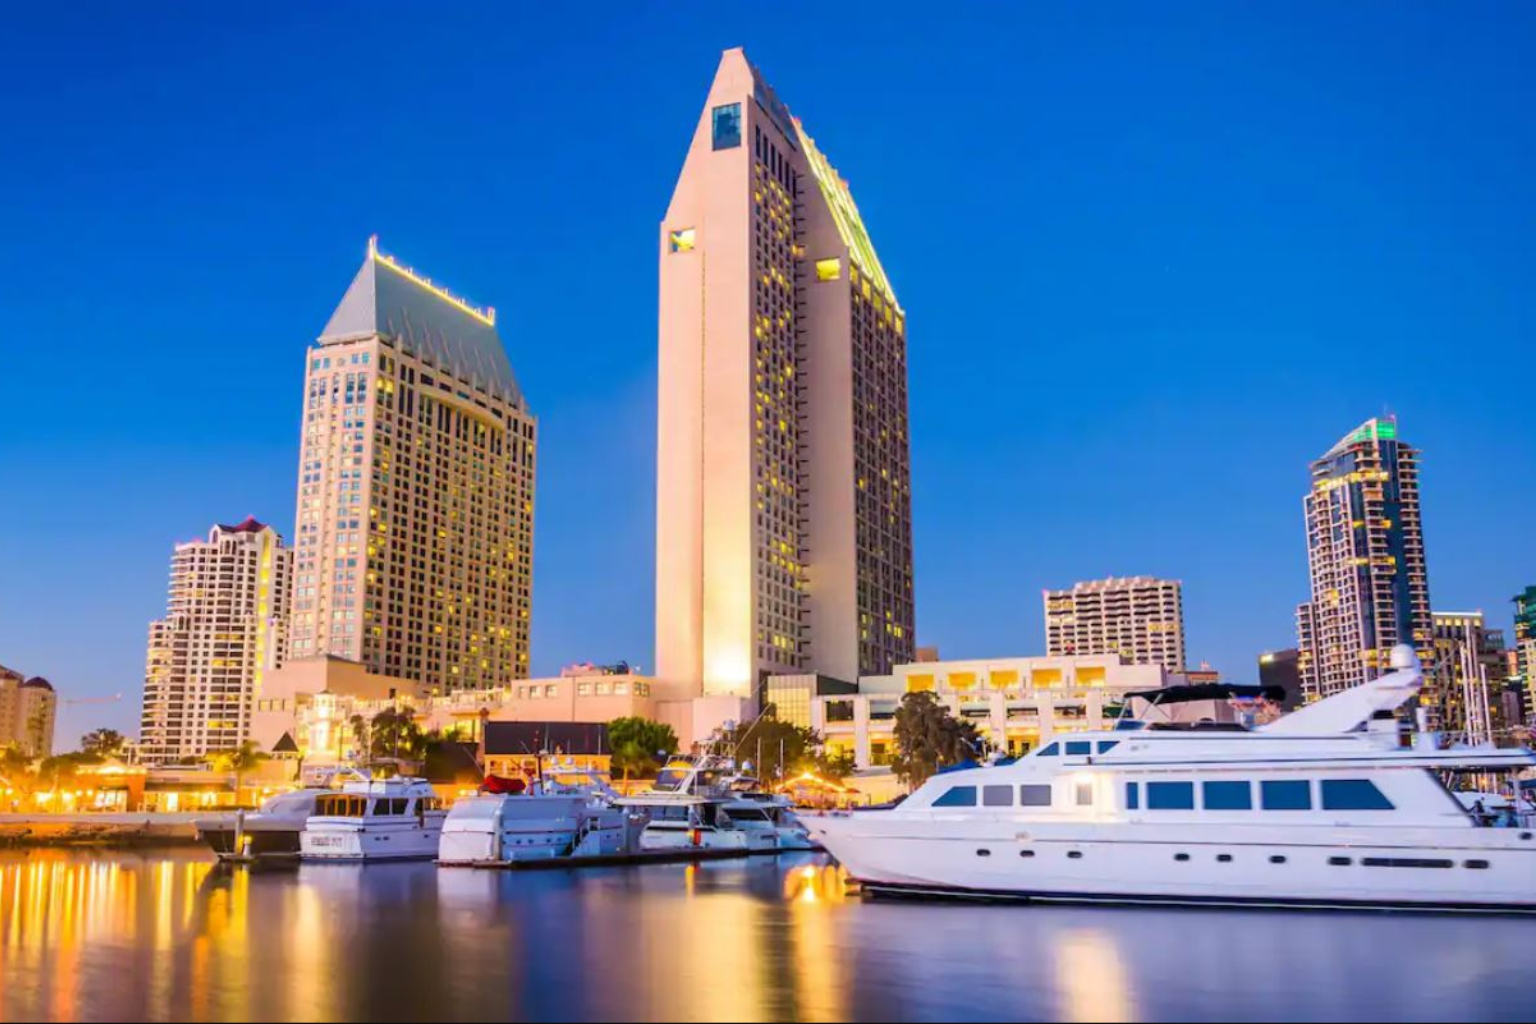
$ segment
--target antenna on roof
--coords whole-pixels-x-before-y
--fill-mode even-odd
[[[378,233],[374,233],[369,236],[368,243],[368,254],[370,258],[377,256]]]

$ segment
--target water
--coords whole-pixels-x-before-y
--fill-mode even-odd
[[[876,903],[845,897],[839,870],[813,855],[701,864],[521,873],[438,869],[428,864],[359,867],[320,865],[282,871],[225,870],[193,850],[151,854],[38,851],[0,855],[0,1020],[633,1020],[1235,1020],[1535,1020],[1536,921],[1426,916]]]

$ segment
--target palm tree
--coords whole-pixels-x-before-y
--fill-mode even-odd
[[[213,755],[212,762],[216,769],[233,773],[235,778],[235,802],[239,804],[244,775],[253,770],[268,759],[268,755],[261,751],[253,741],[245,741],[238,748]]]

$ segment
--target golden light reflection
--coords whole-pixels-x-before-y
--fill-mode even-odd
[[[1061,999],[1060,1020],[1077,1022],[1124,1021],[1133,1019],[1132,1001],[1127,982],[1127,973],[1117,945],[1105,934],[1097,930],[1073,929],[1064,933],[1055,948],[1057,984]]]

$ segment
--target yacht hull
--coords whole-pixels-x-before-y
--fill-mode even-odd
[[[434,859],[438,856],[441,830],[441,820],[435,823],[429,821],[426,826],[347,828],[316,827],[313,823],[300,836],[302,859],[306,861],[338,861],[345,862]]]
[[[996,824],[882,819],[874,812],[809,822],[812,833],[868,893],[1063,902],[1185,904],[1331,908],[1375,908],[1536,913],[1536,841],[1528,830],[1463,828],[1343,829],[1314,830],[1240,826],[1189,827],[1018,822],[1005,831]]]

